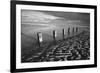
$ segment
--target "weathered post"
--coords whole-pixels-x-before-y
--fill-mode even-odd
[[[56,42],[57,32],[58,31],[53,30],[53,38],[54,42]]]
[[[78,32],[78,27],[76,27],[76,35]]]
[[[70,26],[68,29],[68,36],[70,36]]]
[[[64,38],[65,35],[65,31],[66,30],[62,29],[62,38],[64,41],[65,37]]]
[[[41,47],[41,44],[43,40],[42,35],[42,33],[40,32],[37,33],[38,43],[39,47]]]
[[[73,35],[74,37],[74,26],[72,31]]]

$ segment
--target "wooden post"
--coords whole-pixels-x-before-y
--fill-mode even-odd
[[[76,27],[76,35],[78,32],[78,27]]]
[[[37,32],[38,44],[40,48],[41,46],[41,44],[43,40],[42,35],[42,33],[40,31],[38,34]]]
[[[70,26],[68,29],[68,37],[70,34]]]
[[[72,31],[73,35],[74,37],[74,26]]]
[[[54,41],[56,41],[57,33],[54,29],[53,31],[53,37]]]
[[[65,36],[65,32],[63,28],[62,31],[62,35],[63,41],[65,37],[63,36]]]

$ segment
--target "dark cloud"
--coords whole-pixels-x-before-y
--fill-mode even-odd
[[[60,23],[67,24],[65,23],[71,24],[69,23],[74,24],[76,24],[88,26],[90,25],[90,14],[89,13],[85,13],[73,12],[68,12],[54,11],[47,11],[33,10],[22,10],[22,22],[28,23],[33,22],[31,23],[35,22],[34,23],[36,22],[47,23],[45,22],[49,23],[53,23],[62,24]]]
[[[80,21],[85,24],[88,25],[90,24],[90,14],[89,13],[85,13],[73,12],[65,12],[51,11],[40,11],[51,15],[53,15],[59,17],[61,17],[65,19],[66,20],[71,20],[76,21],[74,20]],[[62,18],[62,20],[63,20],[63,19]]]

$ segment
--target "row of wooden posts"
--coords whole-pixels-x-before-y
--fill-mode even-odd
[[[38,32],[37,34],[38,44],[40,48],[41,46],[41,44],[43,41],[42,33],[40,32]],[[72,30],[73,37],[74,36],[76,32],[77,35],[79,27],[75,27],[77,28],[73,27]],[[57,31],[55,30],[53,30],[53,40],[56,41],[57,33]],[[64,41],[65,37],[65,29],[62,29],[62,38]],[[68,35],[69,37],[71,33],[70,30],[72,29],[68,28],[67,33],[68,31]]]

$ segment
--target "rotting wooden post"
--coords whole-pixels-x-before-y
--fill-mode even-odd
[[[70,26],[68,29],[68,36],[70,36]]]
[[[39,47],[41,47],[41,44],[43,40],[42,35],[42,33],[40,32],[37,33],[38,43]]]
[[[65,35],[65,31],[66,30],[62,29],[62,38],[64,41],[65,37],[64,38]]]
[[[53,37],[54,41],[56,41],[57,33],[57,31],[53,30]]]
[[[74,37],[74,26],[72,31],[73,35]]]
[[[76,27],[76,35],[78,32],[78,27]]]

